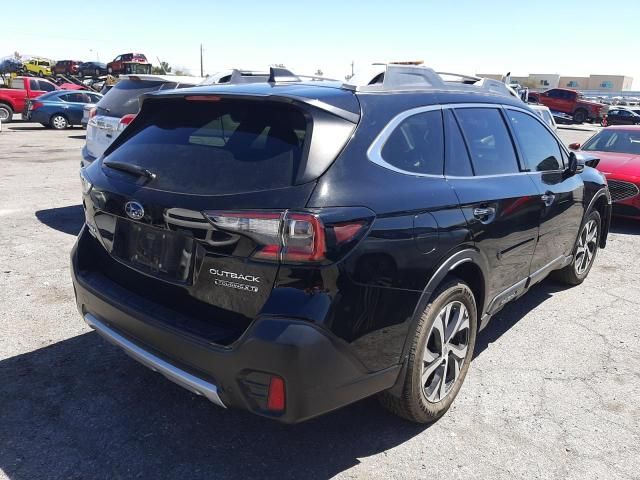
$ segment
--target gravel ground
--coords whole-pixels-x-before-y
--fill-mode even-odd
[[[432,426],[416,426],[394,417],[370,399],[298,426],[285,426],[238,411],[224,411],[178,387],[141,366],[91,332],[76,312],[69,272],[69,252],[82,222],[78,176],[79,156],[84,137],[84,130],[52,131],[30,123],[4,124],[0,139],[0,479],[21,480],[48,478],[374,478],[601,479],[640,478],[640,337],[637,326],[640,303],[640,264],[634,261],[640,248],[640,223],[615,221],[608,248],[600,252],[587,282],[569,290],[547,280],[499,314],[479,337],[478,353],[459,396],[449,413]],[[562,129],[560,134],[565,142],[583,141],[591,132]]]

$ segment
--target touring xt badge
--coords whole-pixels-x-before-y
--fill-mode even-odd
[[[243,283],[238,283],[237,281],[257,283],[260,283],[260,277],[251,275],[244,275],[233,272],[215,269],[210,269],[209,273],[217,277],[214,281],[215,285],[256,293],[259,291],[258,286],[250,285]]]

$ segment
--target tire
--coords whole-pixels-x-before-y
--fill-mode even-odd
[[[458,394],[469,367],[473,353],[477,330],[477,314],[476,303],[473,293],[467,284],[455,277],[447,277],[441,286],[435,291],[425,309],[421,312],[411,346],[401,395],[398,397],[383,391],[379,396],[381,404],[397,415],[417,423],[430,423],[444,415]],[[440,381],[444,372],[444,382]]]
[[[50,125],[52,129],[62,130],[66,129],[69,125],[69,123],[65,116],[60,114],[56,114],[51,117],[50,121]]]
[[[43,78],[44,78],[44,75],[42,71],[38,71],[38,77]]]
[[[95,69],[95,77],[99,77],[100,75],[100,71],[99,69]]]
[[[2,123],[9,123],[12,121],[13,115],[13,110],[9,105],[2,103],[0,103],[0,121],[2,121]]]
[[[583,222],[573,250],[573,257],[571,263],[562,269],[554,272],[553,277],[559,282],[574,286],[580,284],[586,279],[595,260],[600,241],[602,220],[599,211],[595,210],[590,212]],[[590,233],[590,225],[594,225],[596,229],[594,234]]]
[[[586,121],[587,119],[587,113],[584,109],[579,109],[574,112],[573,117],[574,122],[578,123],[582,123]]]
[[[110,75],[114,74],[113,73],[113,71],[112,67],[108,67],[107,69],[107,73]]]
[[[78,75],[80,78],[84,78],[84,71],[80,70],[79,69]]]

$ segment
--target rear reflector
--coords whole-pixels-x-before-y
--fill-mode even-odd
[[[283,379],[276,376],[272,376],[270,381],[268,395],[267,403],[267,407],[268,411],[281,412],[285,410],[285,384]]]

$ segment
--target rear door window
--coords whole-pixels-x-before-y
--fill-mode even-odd
[[[402,121],[394,130],[386,141],[381,151],[381,155],[385,162],[403,171],[413,173],[439,175],[443,175],[444,149],[442,114],[440,110],[435,110],[413,115]]]
[[[476,175],[495,175],[516,173],[520,171],[514,147],[501,113],[498,108],[457,108],[456,114],[470,152],[474,169]]]
[[[532,171],[547,171],[560,170],[562,165],[562,159],[560,147],[554,136],[534,117],[522,112],[511,110],[507,110],[507,115],[516,137],[518,144],[526,162]]]
[[[148,184],[149,188],[192,194],[224,194],[283,188],[293,185],[303,161],[303,154],[309,123],[304,113],[294,106],[266,101],[254,102],[234,100],[206,101],[190,101],[178,99],[169,102],[149,102],[129,133],[129,138],[106,157],[105,161],[125,162],[143,167],[156,174],[156,178]]]

